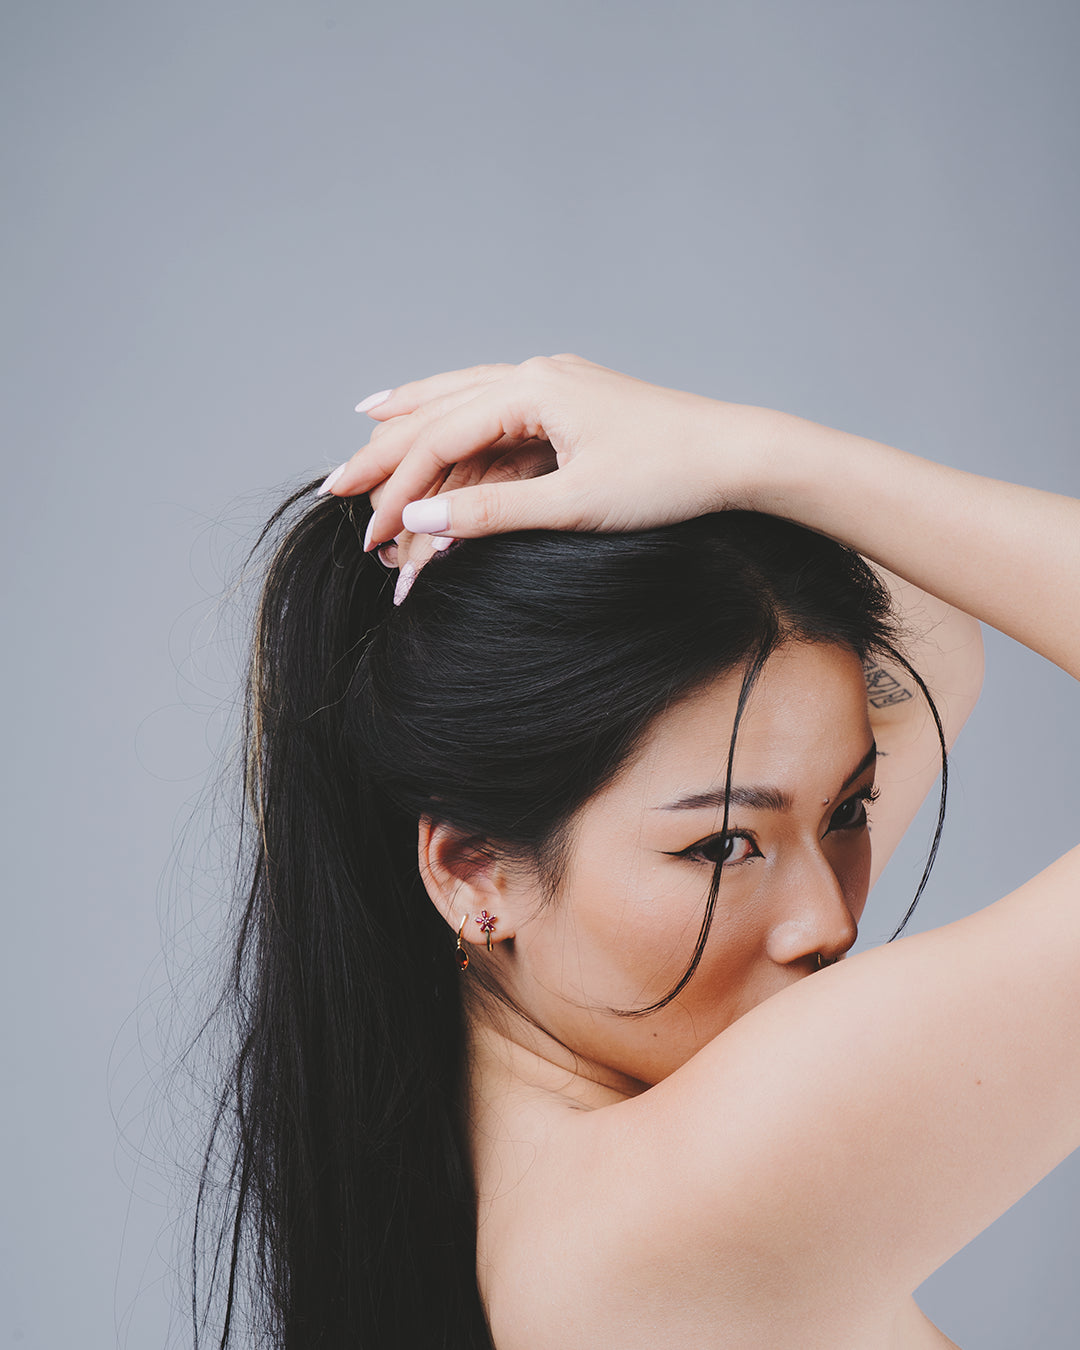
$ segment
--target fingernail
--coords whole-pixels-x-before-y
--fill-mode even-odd
[[[416,565],[411,561],[407,561],[401,569],[395,587],[393,600],[394,604],[399,606],[407,596],[415,579],[417,572]]]
[[[320,496],[328,493],[344,472],[347,465],[344,463],[331,472],[326,478],[319,488],[316,495]]]
[[[432,541],[433,548],[437,551],[443,551],[450,547],[455,542],[454,538],[446,536],[435,536]]]
[[[402,520],[406,529],[417,534],[424,533],[434,535],[440,535],[447,530],[449,522],[449,507],[445,498],[434,497],[413,502],[406,505],[402,514]]]
[[[370,549],[376,516],[373,512],[366,528],[363,543],[363,550],[366,554]]]
[[[386,389],[373,394],[367,397],[358,404],[355,409],[356,412],[367,412],[387,400],[393,392],[393,389]]]

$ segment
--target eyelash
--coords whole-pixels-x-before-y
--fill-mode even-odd
[[[754,846],[755,852],[739,862],[731,863],[724,859],[726,866],[736,866],[755,857],[761,857],[752,834],[744,831],[728,831],[726,835],[717,834],[697,842],[685,849],[669,855],[677,858],[717,865],[719,859],[704,857],[704,850],[715,845],[730,844],[737,839],[745,839]],[[863,803],[864,808],[856,819],[842,825],[830,826],[828,833],[838,830],[852,830],[864,828],[868,824],[864,806],[878,800],[880,789],[876,787],[866,787],[848,798],[837,807],[833,814],[833,820],[842,811],[856,803]]]

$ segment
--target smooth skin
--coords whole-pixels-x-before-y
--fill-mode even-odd
[[[471,1007],[472,1122],[479,1200],[478,1275],[499,1350],[674,1345],[871,1350],[949,1345],[910,1299],[919,1284],[1080,1144],[1080,994],[1080,848],[973,916],[818,970],[814,952],[838,956],[849,946],[866,891],[933,779],[932,745],[916,699],[868,709],[854,658],[840,647],[785,646],[771,658],[740,731],[735,784],[785,792],[781,809],[741,808],[705,962],[665,1021],[611,1018],[606,1002],[652,997],[689,948],[703,862],[670,856],[715,837],[716,812],[664,811],[669,801],[715,787],[731,713],[731,685],[723,680],[659,718],[643,755],[579,813],[565,891],[544,909],[526,877],[499,866],[467,868],[439,827],[421,821],[420,854],[432,897],[454,927],[461,912],[500,912],[497,972],[538,1022]],[[1077,676],[1080,672],[1080,503],[961,472],[799,418],[659,388],[570,355],[442,374],[398,388],[372,415],[381,425],[332,485],[337,494],[371,492],[378,508],[371,546],[393,539],[421,564],[431,542],[402,532],[404,506],[408,524],[458,538],[514,528],[637,529],[732,506],[772,512],[839,539],[887,571],[901,600],[927,619],[912,658],[941,702],[950,739],[970,706],[978,679],[978,645],[965,614],[990,623]],[[879,753],[870,865],[853,795],[869,788],[869,771],[847,783],[874,739]],[[514,478],[518,453],[540,477]]]

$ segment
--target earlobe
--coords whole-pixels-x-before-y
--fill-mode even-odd
[[[508,873],[506,867],[484,842],[463,834],[447,824],[422,817],[418,825],[418,862],[420,873],[430,898],[461,942],[484,943],[490,952],[493,943],[514,937],[514,927],[510,914],[514,907],[508,903]]]

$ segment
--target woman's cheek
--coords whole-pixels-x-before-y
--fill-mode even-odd
[[[850,855],[838,871],[838,877],[849,909],[856,921],[860,920],[866,905],[871,867],[871,849],[868,831],[862,830]]]

